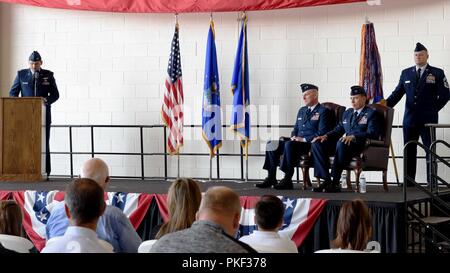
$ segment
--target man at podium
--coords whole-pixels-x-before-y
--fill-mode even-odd
[[[19,70],[9,93],[11,97],[18,97],[19,93],[23,97],[43,97],[46,107],[46,170],[47,176],[50,175],[51,170],[49,145],[51,118],[51,104],[58,100],[59,94],[55,80],[52,71],[41,69],[42,61],[40,54],[36,51],[33,51],[29,58],[29,69],[25,69]]]

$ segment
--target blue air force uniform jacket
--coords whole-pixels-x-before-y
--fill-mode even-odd
[[[51,124],[51,104],[55,102],[59,98],[59,94],[55,80],[51,71],[42,69],[39,72],[39,76],[37,80],[36,91],[35,95],[35,88],[33,74],[30,69],[24,69],[19,71],[16,77],[12,86],[9,94],[13,97],[18,97],[20,93],[22,97],[42,97],[47,100],[46,105],[47,125]]]
[[[352,108],[346,110],[343,115],[342,119],[335,128],[331,131],[326,134],[330,137],[337,138],[341,137],[344,133],[348,136],[353,134],[356,138],[356,142],[362,143],[366,141],[366,139],[377,139],[379,135],[379,123],[378,119],[376,115],[376,111],[366,106],[361,110],[361,111],[357,118],[352,121],[352,117],[355,110]]]
[[[311,142],[315,137],[323,135],[333,128],[333,119],[329,109],[323,106],[319,102],[309,115],[307,112],[309,107],[305,106],[300,108],[297,115],[297,120],[294,127],[293,131],[291,132],[291,136],[296,136],[305,138],[307,142]]]
[[[403,126],[422,125],[429,123],[438,123],[438,112],[445,106],[449,99],[450,95],[449,86],[443,70],[438,68],[427,65],[420,79],[417,79],[417,73],[415,65],[402,71],[399,82],[396,88],[386,100],[387,106],[394,107],[406,93],[405,112],[403,122]]]
[[[315,137],[323,135],[329,131],[333,126],[333,117],[331,114],[329,109],[323,106],[319,103],[308,115],[308,107],[304,106],[298,110],[297,116],[297,120],[295,123],[294,129],[291,134],[291,136],[296,136],[305,138],[307,142],[311,142]]]

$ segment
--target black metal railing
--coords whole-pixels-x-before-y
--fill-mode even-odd
[[[441,242],[450,245],[450,239],[448,234],[436,226],[425,221],[425,217],[429,216],[432,207],[434,210],[433,214],[435,214],[446,217],[450,217],[450,204],[441,197],[439,188],[443,186],[449,189],[449,183],[437,174],[437,163],[441,163],[445,166],[450,169],[450,164],[445,158],[438,155],[435,151],[435,144],[440,143],[450,148],[450,146],[447,142],[440,140],[435,140],[429,148],[417,141],[410,141],[404,145],[404,179],[403,188],[404,210],[404,217],[406,232],[406,237],[405,242],[407,251],[410,246],[413,253],[415,250],[415,234],[418,234],[419,240],[419,251],[422,251],[422,240],[430,244],[437,249],[442,249]],[[429,187],[425,187],[407,174],[409,153],[408,148],[412,145],[416,145],[429,154],[431,160],[427,163],[430,164],[430,176]],[[425,201],[426,205],[424,211],[421,206],[418,208],[414,207],[416,204],[407,199],[408,186],[417,188],[429,198]],[[448,226],[444,229],[448,230]],[[429,203],[430,209],[428,207]]]
[[[167,128],[163,125],[52,125],[53,128],[68,128],[69,132],[69,152],[64,151],[52,152],[50,154],[59,155],[69,155],[70,165],[70,175],[59,174],[51,176],[64,177],[74,177],[74,155],[89,155],[93,157],[96,155],[115,155],[140,156],[140,176],[111,176],[114,178],[126,178],[146,180],[147,179],[170,179],[175,178],[168,175],[168,157],[167,146],[165,145],[163,152],[144,152],[144,129],[159,129],[163,130],[163,139],[160,141],[165,144],[167,140]],[[139,129],[139,152],[106,152],[96,151],[95,144],[95,128],[112,128],[135,129]],[[217,151],[216,162],[216,179],[227,180],[244,180],[244,161],[245,155],[243,150],[238,141],[236,141],[236,145],[239,145],[240,149],[239,153],[220,153],[220,150]],[[240,157],[240,178],[233,177],[229,178],[221,177],[220,172],[220,156],[229,157]],[[73,150],[73,128],[90,128],[90,139],[91,147],[90,151],[85,151],[81,152]],[[145,156],[164,156],[164,176],[148,176],[145,172]],[[291,129],[292,125],[254,125],[250,128],[268,128]],[[210,156],[210,153],[185,153],[181,152],[179,156]],[[249,153],[248,158],[257,157],[264,157],[265,153]],[[185,125],[184,128],[201,128],[201,125]],[[393,128],[402,128],[402,125],[394,125]],[[209,179],[204,177],[193,177],[197,179]],[[394,158],[404,158],[400,154]],[[223,129],[229,127],[228,125],[222,125]],[[425,158],[424,156],[420,156],[417,158]],[[256,179],[248,179],[251,180],[258,180]],[[297,180],[299,180],[298,176],[297,174]],[[450,157],[445,158],[450,159]]]
[[[431,176],[430,191],[436,194],[438,194],[440,189],[437,185],[440,183],[446,186],[446,188],[450,188],[450,183],[437,175],[438,169],[438,160],[432,155],[436,153],[436,148],[437,144],[442,144],[442,145],[450,150],[450,144],[445,141],[441,140],[434,140],[430,146],[430,150],[432,151],[429,164],[430,164]],[[448,166],[447,161],[443,163]]]

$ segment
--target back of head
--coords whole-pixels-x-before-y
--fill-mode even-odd
[[[104,192],[102,187],[92,179],[81,178],[73,181],[66,187],[65,194],[65,203],[69,210],[71,218],[76,226],[96,222],[103,212],[106,205],[104,199]]]
[[[22,236],[22,213],[20,208],[18,204],[14,201],[10,200],[0,201],[0,234],[12,235],[15,236]]]
[[[332,243],[333,247],[338,248],[350,248],[354,250],[364,250],[368,242],[372,235],[372,220],[367,206],[363,200],[358,199],[346,202],[342,205],[337,223],[336,238]]]
[[[199,213],[206,211],[211,212],[217,215],[232,215],[236,213],[240,213],[241,208],[240,203],[239,197],[234,191],[227,187],[221,186],[216,186],[208,189],[202,199],[199,210]]]
[[[230,236],[234,236],[239,227],[240,213],[241,209],[239,196],[232,189],[222,186],[218,186],[209,188],[202,198],[199,210],[197,214],[197,220],[206,220],[214,222],[222,227],[225,232]]]
[[[102,187],[105,189],[107,183],[109,178],[109,170],[107,165],[102,159],[98,158],[92,158],[86,161],[85,161],[81,169],[81,173],[80,174],[81,178],[87,178],[91,179],[95,181]]]
[[[180,230],[190,227],[195,220],[195,215],[199,208],[201,200],[201,192],[197,182],[192,179],[186,178],[181,178],[173,182],[168,191],[167,199],[169,211],[169,221],[163,225],[156,236],[157,239],[168,233]]]
[[[255,220],[257,225],[259,229],[266,230],[270,230],[277,231],[281,224],[282,224],[284,212],[284,206],[281,200],[277,197],[273,195],[263,195],[256,205],[255,208]]]

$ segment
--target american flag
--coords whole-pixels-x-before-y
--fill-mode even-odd
[[[179,152],[179,148],[183,145],[183,94],[182,81],[181,60],[179,44],[179,31],[178,24],[176,24],[173,38],[171,46],[171,52],[169,60],[167,72],[168,74],[165,82],[166,90],[162,107],[162,121],[169,129],[169,133],[167,142],[168,152],[171,154],[176,154]]]
[[[285,206],[285,211],[283,219],[283,225],[279,232],[280,236],[291,239],[299,248],[308,234],[313,227],[316,221],[320,215],[326,204],[326,200],[305,198],[292,198],[285,196],[277,196],[281,199]],[[241,213],[240,225],[238,237],[251,234],[255,230],[258,228],[254,220],[255,214],[254,207],[261,197],[252,196],[250,197],[241,197],[241,204],[242,208]]]

